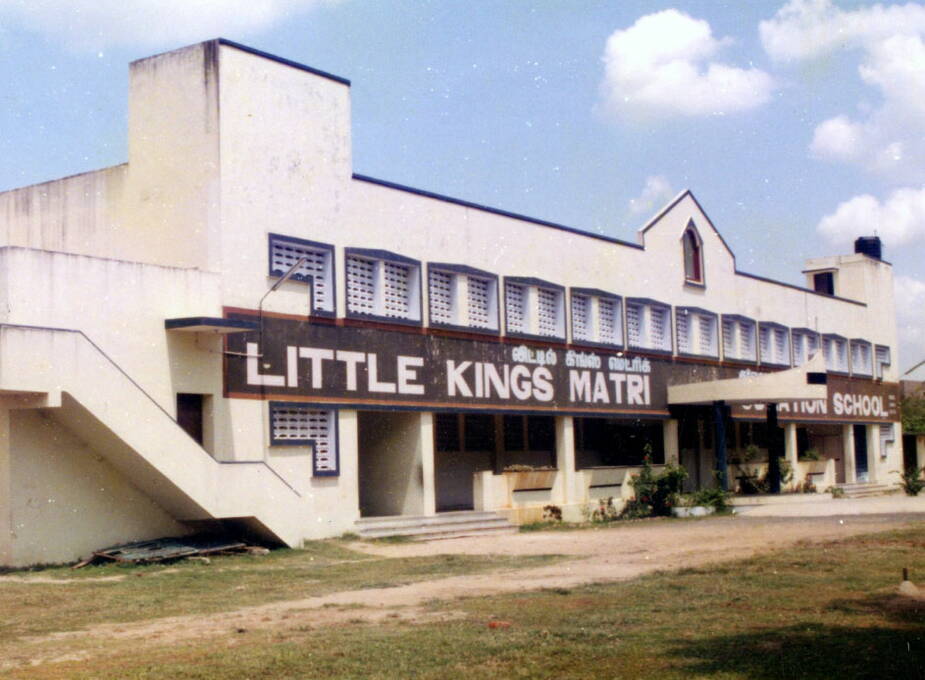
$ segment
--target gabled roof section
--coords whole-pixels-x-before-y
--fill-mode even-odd
[[[681,202],[688,197],[692,200],[698,211],[705,221],[716,235],[733,260],[733,265],[735,265],[735,255],[709,217],[703,209],[701,205],[694,195],[688,188],[681,192],[664,207],[641,228],[636,235],[641,245],[645,246],[645,234],[654,227]]]

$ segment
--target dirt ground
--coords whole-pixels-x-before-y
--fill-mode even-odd
[[[843,517],[775,518],[726,517],[687,521],[658,521],[629,522],[605,528],[568,531],[547,531],[413,543],[352,543],[349,547],[366,553],[392,557],[455,554],[566,555],[566,560],[535,568],[450,577],[389,588],[340,592],[317,597],[272,603],[204,616],[173,617],[134,623],[107,624],[21,641],[44,649],[32,658],[32,664],[58,660],[65,648],[70,659],[91,657],[102,641],[123,641],[133,645],[161,645],[184,640],[249,631],[299,625],[315,627],[355,621],[402,620],[421,622],[434,619],[424,605],[431,601],[544,588],[567,588],[589,583],[628,579],[657,570],[671,570],[748,557],[804,541],[811,543],[906,527],[925,521],[924,515],[868,515]],[[440,619],[454,615],[441,613]]]

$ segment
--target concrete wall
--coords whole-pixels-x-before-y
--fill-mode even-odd
[[[360,511],[363,516],[421,515],[425,513],[423,470],[423,452],[421,444],[420,427],[421,414],[405,412],[359,412],[359,469]]]
[[[173,520],[168,513],[129,481],[100,455],[86,445],[48,413],[34,410],[13,410],[10,419],[12,530],[12,563],[21,564],[65,562],[88,556],[94,550],[120,543],[188,533],[189,529]]]

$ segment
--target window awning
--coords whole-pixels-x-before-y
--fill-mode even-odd
[[[258,324],[255,322],[215,317],[198,316],[200,317],[188,317],[169,319],[165,319],[165,328],[169,331],[210,333],[217,334],[227,334],[258,330]]]
[[[828,399],[828,390],[826,382],[825,361],[822,352],[817,352],[811,359],[800,367],[769,373],[754,375],[747,375],[737,378],[708,381],[668,386],[668,405],[690,405],[723,402],[727,404],[748,403],[773,403],[809,399]]]

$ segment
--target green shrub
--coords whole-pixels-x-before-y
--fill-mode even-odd
[[[687,477],[687,473],[682,466],[668,463],[657,475],[651,465],[649,456],[645,455],[643,462],[643,467],[639,474],[633,476],[629,482],[635,492],[635,499],[627,502],[620,516],[627,517],[666,516],[671,515],[671,508],[677,505],[684,481]]]
[[[810,448],[805,451],[799,456],[800,459],[806,461],[817,461],[821,460],[821,456],[817,448]]]
[[[718,487],[712,487],[708,488],[703,488],[695,492],[691,497],[691,506],[697,506],[712,507],[718,512],[723,512],[729,509],[730,505],[729,502],[730,494]]]
[[[924,468],[913,465],[901,473],[901,485],[905,493],[910,496],[917,496],[925,487],[925,480],[922,475]]]

